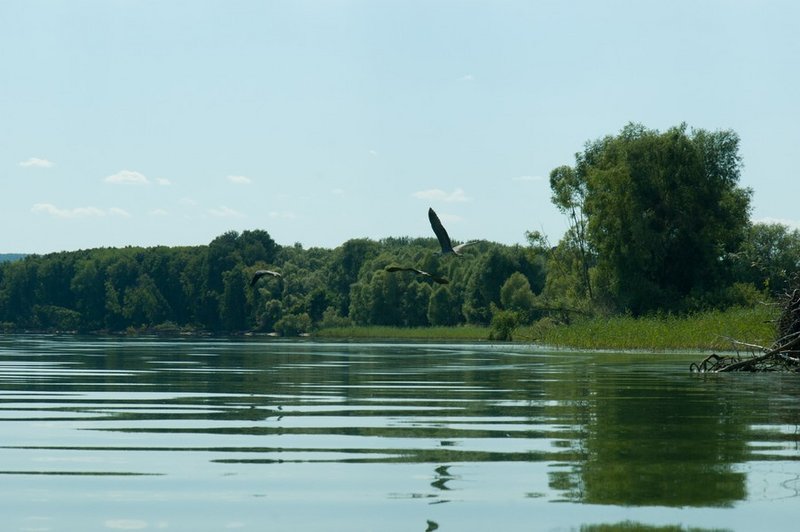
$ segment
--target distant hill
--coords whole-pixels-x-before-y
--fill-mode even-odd
[[[8,262],[22,259],[26,256],[25,254],[9,253],[0,253],[0,262]]]

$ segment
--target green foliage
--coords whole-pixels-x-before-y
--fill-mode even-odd
[[[520,327],[516,332],[516,338],[549,345],[585,349],[634,349],[657,350],[686,349],[715,350],[733,350],[737,348],[734,340],[765,346],[770,345],[775,339],[775,321],[778,316],[778,309],[774,306],[760,304],[749,307],[735,307],[725,310],[712,310],[685,315],[665,314],[644,317],[622,316],[582,318],[568,325],[556,323],[547,318],[529,326]]]
[[[489,335],[489,340],[509,341],[513,340],[513,334],[516,328],[520,325],[521,321],[519,312],[512,310],[502,310],[493,305],[493,309]]]
[[[593,259],[582,258],[578,270],[582,283],[587,284],[587,276],[603,287],[607,300],[618,310],[641,314],[657,309],[681,310],[686,300],[692,293],[718,290],[731,280],[730,264],[724,258],[734,252],[745,238],[748,225],[750,190],[738,187],[740,160],[737,135],[731,131],[710,132],[695,130],[689,133],[684,124],[662,133],[629,123],[617,136],[608,136],[587,145],[583,153],[576,154],[576,168],[554,169],[551,179],[556,204],[567,212],[577,204],[586,217],[586,248],[582,248],[582,223],[575,222],[569,238],[580,252],[591,252]]]
[[[434,326],[451,326],[459,324],[462,319],[461,310],[461,306],[454,293],[447,285],[441,285],[434,289],[431,294],[428,304],[427,314],[428,322]]]
[[[525,276],[534,291],[544,286],[544,260],[534,250],[486,243],[470,247],[466,257],[439,257],[436,239],[388,239],[378,242],[366,239],[350,240],[334,250],[315,248],[305,250],[299,245],[284,247],[276,245],[264,230],[239,232],[231,231],[217,237],[208,246],[98,249],[29,257],[0,264],[0,320],[5,327],[56,330],[161,332],[196,331],[228,332],[253,331],[294,335],[310,332],[319,327],[341,327],[355,325],[377,325],[397,327],[427,327],[430,323],[452,326],[465,324],[464,304],[468,288],[472,291],[471,314],[489,317],[490,310],[478,308],[482,301],[500,303],[500,287],[513,272]],[[391,263],[412,265],[448,278],[451,284],[441,285],[411,272],[389,273],[383,269]],[[262,268],[280,271],[284,276],[263,278],[253,287],[248,284],[255,271]],[[481,281],[493,283],[487,287],[477,286]]]
[[[760,290],[766,290],[773,294],[781,294],[789,290],[792,282],[800,269],[800,230],[791,230],[783,224],[759,224],[749,226],[746,238],[736,253],[732,254],[729,258],[733,265],[734,277],[738,281],[752,284]]]
[[[407,340],[432,341],[485,341],[488,333],[486,327],[470,325],[452,327],[448,326],[422,327],[376,326],[345,326],[320,329],[313,336],[323,338]]]
[[[529,321],[533,316],[535,305],[535,296],[532,291],[528,280],[524,275],[519,272],[514,272],[506,281],[501,288],[500,293],[500,301],[503,309],[516,312],[521,321]]]
[[[310,316],[306,313],[302,313],[300,314],[290,314],[283,317],[275,323],[275,330],[282,336],[298,336],[311,330],[312,324]]]

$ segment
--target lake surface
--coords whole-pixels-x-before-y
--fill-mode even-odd
[[[3,530],[37,531],[150,530],[246,530],[327,531],[594,530],[631,521],[646,528],[672,525],[695,529],[762,530],[796,530],[800,509],[800,375],[689,374],[688,365],[702,354],[634,354],[549,351],[518,345],[316,343],[311,341],[135,339],[28,336],[0,336],[0,509]]]

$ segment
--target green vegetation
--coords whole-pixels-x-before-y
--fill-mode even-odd
[[[554,323],[548,320],[542,320],[532,325],[516,330],[515,339],[560,347],[569,347],[581,349],[619,349],[670,350],[687,349],[710,350],[735,350],[733,340],[767,346],[774,340],[775,332],[774,320],[778,317],[776,307],[760,305],[749,308],[737,307],[725,310],[713,310],[686,315],[658,315],[646,317],[617,316],[605,318],[597,317],[579,320],[569,325]]]
[[[778,315],[777,306],[759,305],[749,308],[736,307],[724,310],[712,310],[685,315],[669,314],[635,318],[630,316],[594,317],[579,319],[567,324],[545,318],[530,325],[518,326],[513,329],[513,340],[563,348],[590,349],[646,350],[659,351],[689,349],[727,351],[736,349],[733,340],[767,346],[774,340],[774,322]],[[349,326],[322,329],[314,333],[314,337],[332,339],[365,339],[475,341],[504,340],[499,337],[492,338],[492,328],[480,326],[436,327]]]
[[[724,348],[727,336],[756,343],[770,343],[775,333],[758,310],[749,310],[794,286],[800,266],[800,233],[778,224],[750,224],[750,190],[738,187],[740,160],[737,135],[730,131],[710,132],[679,126],[662,133],[631,123],[618,134],[587,143],[572,166],[560,166],[550,173],[552,201],[569,218],[569,230],[555,246],[535,231],[527,233],[529,246],[508,246],[485,241],[469,247],[463,257],[440,256],[435,238],[352,239],[333,249],[277,245],[265,230],[226,232],[205,246],[101,249],[34,255],[0,263],[0,330],[192,332],[235,333],[256,332],[291,336],[309,333],[330,337],[523,340],[578,347],[641,348]],[[412,266],[448,279],[450,284],[437,284],[412,272],[386,272],[388,265]],[[266,277],[249,287],[254,271],[263,268],[281,271],[282,278]]]
[[[488,328],[483,326],[431,327],[402,327],[380,326],[351,326],[349,327],[336,327],[322,329],[315,333],[314,337],[333,339],[376,339],[442,341],[486,341],[488,334]]]

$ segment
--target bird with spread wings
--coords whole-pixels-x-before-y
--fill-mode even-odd
[[[453,254],[458,256],[462,255],[461,250],[465,247],[476,243],[479,241],[470,241],[454,246],[452,244],[449,236],[436,213],[432,208],[429,208],[428,215],[431,226],[439,242],[441,249],[440,254]]]

